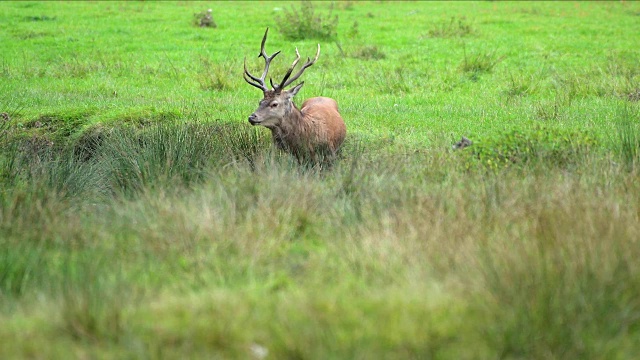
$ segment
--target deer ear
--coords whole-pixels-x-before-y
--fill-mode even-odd
[[[287,91],[287,94],[288,98],[293,98],[298,92],[304,84],[304,82],[301,82],[301,83],[297,85],[293,88],[291,90]]]

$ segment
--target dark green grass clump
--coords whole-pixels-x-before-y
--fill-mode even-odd
[[[536,163],[541,163],[547,166],[564,167],[577,163],[597,147],[597,139],[587,131],[567,130],[545,126],[537,126],[531,130],[525,131],[517,129],[508,131],[503,134],[478,141],[467,153],[484,167],[494,170],[510,166],[530,166]]]
[[[68,145],[62,148],[53,147],[50,142],[34,137],[25,140],[20,136],[9,136],[3,141],[6,147],[3,156],[5,167],[2,172],[7,185],[14,186],[23,183],[32,183],[49,176],[49,188],[58,192],[77,194],[86,188],[107,189],[111,192],[135,192],[156,184],[165,185],[175,180],[186,185],[203,180],[211,167],[217,168],[244,162],[252,164],[259,154],[269,148],[270,141],[267,137],[259,134],[254,128],[222,123],[196,124],[158,123],[138,128],[124,126],[108,129],[101,127],[90,128],[75,141],[69,140]],[[96,178],[84,177],[76,179],[70,175],[94,172]]]
[[[470,22],[465,16],[457,17],[453,16],[448,20],[442,21],[438,23],[434,24],[432,28],[428,30],[427,35],[428,37],[437,38],[442,38],[463,37],[471,35],[477,32],[475,25]]]
[[[283,15],[276,15],[276,21],[279,25],[280,32],[287,38],[293,40],[311,39],[328,40],[332,40],[336,38],[337,34],[337,28],[339,20],[338,15],[333,14],[333,4],[331,4],[326,14],[316,8],[318,5],[311,1],[303,1],[299,3],[299,7],[283,8]]]

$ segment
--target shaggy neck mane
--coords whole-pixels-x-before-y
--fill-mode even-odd
[[[276,145],[282,149],[287,149],[292,150],[297,148],[301,144],[298,144],[302,134],[307,132],[302,113],[292,101],[290,106],[287,110],[285,114],[286,121],[282,121],[279,126],[274,127],[270,129],[272,132]]]

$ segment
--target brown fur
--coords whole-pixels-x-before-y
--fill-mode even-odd
[[[314,161],[327,158],[331,159],[335,157],[346,136],[346,126],[339,112],[337,102],[331,98],[317,97],[306,100],[299,110],[291,99],[299,89],[301,84],[290,91],[285,90],[278,92],[271,91],[267,92],[259,107],[250,118],[250,122],[255,125],[262,125],[270,129],[272,133],[274,144],[279,148],[294,155],[300,161],[307,159]],[[275,108],[270,107],[274,103],[279,105]]]

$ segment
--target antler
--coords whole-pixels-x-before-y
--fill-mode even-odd
[[[307,61],[293,77],[289,78],[293,70],[299,61],[300,57],[297,47],[296,50],[296,58],[287,72],[282,81],[279,85],[275,86],[271,81],[271,84],[275,90],[282,89],[289,85],[299,78],[307,68],[313,65],[317,60],[319,56],[320,52],[320,44],[318,44],[316,55],[312,62],[308,57]]]
[[[265,45],[269,28],[267,28],[263,37],[261,44],[261,49],[260,53],[258,57],[263,57],[265,60],[265,68],[261,77],[259,78],[249,73],[246,66],[246,56],[244,62],[244,72],[243,76],[246,82],[260,89],[264,92],[269,91],[268,87],[266,86],[264,81],[269,70],[270,62],[281,52],[279,51],[275,52],[272,56],[267,56],[265,49]],[[254,81],[251,81],[246,77],[250,77],[249,78]]]

